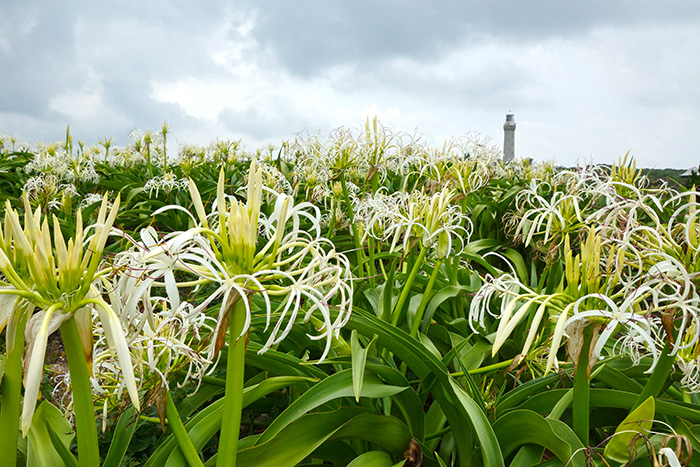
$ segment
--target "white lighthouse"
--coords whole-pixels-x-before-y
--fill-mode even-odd
[[[504,155],[503,160],[505,162],[513,161],[515,153],[514,148],[514,136],[516,125],[514,119],[514,115],[510,113],[506,115],[506,120],[503,126],[504,132],[504,142],[503,151]]]

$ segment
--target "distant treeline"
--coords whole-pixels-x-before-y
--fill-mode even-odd
[[[656,184],[660,181],[665,181],[671,188],[678,189],[691,188],[693,185],[700,186],[700,176],[697,175],[689,177],[680,177],[687,169],[678,169],[666,168],[664,169],[642,169],[642,173],[649,179],[652,185]]]

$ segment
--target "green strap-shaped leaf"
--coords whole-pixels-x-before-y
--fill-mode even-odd
[[[470,287],[463,285],[449,285],[442,288],[431,297],[422,320],[421,327],[421,331],[425,333],[435,312],[442,303],[462,293],[466,293],[472,291]]]
[[[560,376],[556,372],[552,374],[532,380],[510,391],[498,400],[496,407],[496,412],[499,413],[511,408],[515,408],[530,398],[539,394],[549,394],[552,390],[552,386],[558,384]]]
[[[218,432],[221,426],[221,416],[223,404],[223,399],[219,399],[202,410],[184,425],[190,438],[197,449],[201,449],[211,437]],[[292,384],[311,381],[311,378],[296,377],[276,377],[270,378],[257,385],[245,388],[243,392],[243,408],[266,395],[277,390]],[[146,467],[165,465],[167,461],[170,465],[184,465],[184,458],[172,433],[157,447],[146,463]]]
[[[632,409],[638,394],[608,389],[593,388],[590,392],[590,407],[613,408]],[[685,419],[693,423],[700,423],[700,411],[693,405],[677,401],[663,400],[656,400],[655,409],[657,414]],[[548,414],[569,389],[552,389],[532,397],[521,404],[519,408],[527,409],[542,414]]]
[[[474,400],[456,383],[452,377],[448,378],[454,395],[453,402],[459,401],[457,407],[461,407],[468,417],[481,443],[482,452],[486,461],[486,465],[503,465],[503,456],[499,445],[499,441],[492,428],[485,414]]]
[[[529,281],[529,276],[525,262],[521,254],[517,251],[511,248],[508,248],[501,253],[509,259],[514,267],[518,277],[522,283],[527,284]]]
[[[556,420],[548,420],[533,411],[525,410],[515,410],[499,418],[493,425],[493,429],[497,436],[502,450],[503,456],[506,457],[519,447],[532,444],[542,446],[552,452],[563,464],[573,466],[585,466],[585,457],[582,451],[576,452],[583,447],[572,431],[566,440],[562,434],[570,430],[568,426]]]
[[[432,392],[448,419],[457,447],[460,465],[469,466],[473,446],[459,440],[471,439],[471,429],[473,428],[480,442],[485,465],[492,467],[504,465],[498,442],[484,413],[469,396],[455,382],[442,362],[424,348],[417,340],[398,328],[377,318],[365,311],[358,308],[353,311],[353,316],[347,326],[366,336],[378,335],[379,344],[391,351],[393,355],[399,358],[423,381],[430,376],[436,378]]]
[[[305,414],[321,406],[331,400],[343,397],[353,397],[353,382],[351,369],[345,369],[319,382],[303,394],[288,407],[269,425],[256,444],[262,444],[269,440],[288,424]],[[375,375],[367,375],[361,389],[361,396],[373,398],[389,397],[398,394],[408,388],[383,384]]]
[[[292,422],[265,442],[238,452],[238,465],[265,467],[291,467],[296,465],[323,443],[330,440],[357,439],[372,442],[397,457],[401,455],[408,445],[411,438],[409,430],[401,421],[394,417],[362,413],[363,409],[356,407],[346,407],[333,412],[307,414]]]
[[[352,366],[352,371],[353,393],[357,402],[359,402],[361,391],[363,384],[368,351],[377,339],[376,334],[369,343],[366,348],[362,348],[359,342],[357,331],[353,329],[351,336]]]
[[[424,400],[422,400],[413,388],[409,387],[408,379],[399,371],[386,365],[367,363],[366,369],[378,375],[387,383],[396,386],[407,387],[407,389],[391,397],[392,414],[398,417],[408,426],[412,433],[412,437],[420,442],[424,441],[425,433],[425,421]]]
[[[134,407],[130,404],[120,417],[115,427],[114,431],[107,455],[102,467],[119,467],[130,443],[137,426],[138,416]]]
[[[262,345],[251,340],[248,344],[248,350],[246,353],[246,367],[252,366],[269,372],[274,375],[287,376],[292,371],[301,376],[315,377],[321,379],[327,377],[326,373],[315,365],[302,365],[303,361],[296,357],[270,349],[261,355],[258,352],[262,349]]]
[[[395,467],[402,466],[405,462],[405,460],[395,464],[390,455],[381,451],[369,451],[357,457],[346,466],[349,467]]]
[[[544,447],[532,444],[527,444],[522,446],[510,464],[510,467],[531,467],[539,464],[542,460],[545,449]]]
[[[596,378],[596,381],[601,382],[613,389],[631,392],[641,392],[642,386],[639,382],[627,376],[619,370],[609,365],[604,365],[602,369]]]
[[[46,423],[46,427],[48,434],[53,446],[66,467],[79,467],[78,461],[69,450],[67,446],[64,443],[62,439],[53,429],[50,423]]]
[[[33,416],[32,423],[28,431],[27,467],[40,467],[56,465],[62,465],[64,462],[60,454],[53,445],[61,443],[66,450],[74,436],[71,426],[65,419],[58,408],[44,400],[35,411]],[[54,433],[55,444],[49,433],[49,425]]]
[[[183,399],[178,406],[177,409],[183,419],[190,417],[194,413],[201,407],[216,396],[224,392],[224,388],[220,386],[203,383],[200,386],[199,390]],[[260,373],[264,376],[264,373]]]
[[[312,452],[307,459],[313,459],[312,463],[320,460],[335,466],[346,466],[348,460],[358,458],[358,453],[350,444],[343,440],[338,440],[336,441],[328,441],[324,443]],[[251,447],[255,444],[250,442],[250,444],[239,448],[239,450]]]
[[[632,450],[636,451],[643,442],[643,437],[649,437],[655,413],[655,401],[654,397],[649,397],[641,404],[629,413],[627,417],[617,427],[613,436],[607,445],[604,451],[604,456],[615,461],[624,463],[630,461],[630,453]],[[642,435],[641,439],[638,435]]]

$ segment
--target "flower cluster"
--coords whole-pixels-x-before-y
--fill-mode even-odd
[[[382,190],[355,203],[356,219],[360,224],[365,237],[368,235],[383,241],[390,241],[392,250],[400,244],[404,251],[409,251],[412,242],[418,241],[422,247],[432,249],[438,257],[445,258],[449,253],[460,252],[469,240],[472,227],[470,219],[457,205],[453,204],[456,193],[448,189],[432,195],[422,192],[385,194]]]
[[[161,190],[167,194],[174,190],[183,190],[188,188],[189,184],[188,179],[177,178],[177,176],[171,172],[167,172],[160,176],[155,176],[144,183],[144,190],[149,193],[149,197],[155,191],[156,198]]]
[[[198,285],[214,284],[217,288],[193,309],[192,313],[203,312],[216,301],[222,302],[214,335],[224,332],[230,306],[237,300],[242,300],[246,309],[246,322],[243,333],[249,330],[253,310],[248,300],[249,294],[260,293],[265,304],[266,328],[270,326],[273,316],[272,301],[279,300],[277,320],[262,351],[278,343],[287,335],[305,303],[304,322],[317,313],[321,316],[319,334],[310,338],[327,340],[322,359],[327,355],[333,337],[347,321],[352,304],[352,283],[349,263],[345,256],[336,252],[331,242],[320,236],[320,212],[310,203],[294,204],[292,198],[282,193],[269,193],[275,197],[274,210],[268,217],[260,213],[263,194],[263,173],[253,160],[250,169],[246,204],[225,193],[224,172],[219,177],[216,201],[207,215],[196,185],[190,180],[190,189],[197,216],[191,218],[197,226],[187,231],[171,233],[158,240],[154,231],[146,229],[141,232],[141,241],[134,241],[135,247],[122,255],[132,273],[124,278],[124,288],[131,290],[129,301],[124,306],[124,313],[134,313],[137,303],[150,295],[153,287],[164,285],[170,309],[178,309],[180,302],[174,271],[195,277],[189,283]],[[214,338],[209,353],[210,360],[218,351],[222,340]],[[263,247],[258,249],[258,232],[268,238]],[[184,209],[178,206],[169,206],[158,211],[156,215],[168,209]],[[309,221],[312,228],[301,227]],[[331,308],[334,301],[339,303]]]

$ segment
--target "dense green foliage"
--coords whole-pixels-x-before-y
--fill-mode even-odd
[[[0,327],[2,338],[0,425],[23,427],[0,440],[1,465],[107,465],[373,466],[696,465],[692,453],[700,448],[700,344],[700,232],[697,193],[666,183],[677,171],[639,171],[626,156],[612,166],[564,168],[518,161],[503,165],[496,148],[472,135],[433,149],[417,138],[385,128],[374,119],[360,129],[338,129],[326,138],[309,135],[251,154],[237,141],[216,141],[208,148],[182,144],[177,155],[165,153],[169,129],[135,134],[129,147],[114,147],[109,139],[89,147],[71,140],[32,148],[4,137],[0,149]]]

